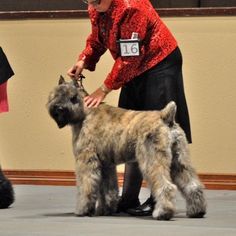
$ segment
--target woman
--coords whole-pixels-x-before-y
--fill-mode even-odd
[[[161,109],[170,101],[175,101],[178,107],[176,118],[186,134],[189,142],[191,142],[191,135],[189,118],[187,106],[185,98],[182,74],[182,56],[175,39],[148,0],[84,0],[88,5],[88,11],[92,26],[92,33],[88,36],[86,47],[83,52],[79,55],[77,62],[68,71],[68,75],[74,79],[78,78],[84,68],[91,71],[95,70],[96,64],[108,48],[115,61],[112,69],[100,87],[90,95],[85,98],[85,105],[89,107],[96,107],[103,101],[107,94],[113,90],[121,88],[119,100],[119,107],[137,110],[152,110]],[[140,191],[142,180],[142,176],[136,163],[125,164],[124,183],[123,190],[118,210],[127,212],[133,215],[151,215],[154,203],[151,197],[141,206],[138,197]]]

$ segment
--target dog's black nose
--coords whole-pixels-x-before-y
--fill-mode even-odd
[[[55,110],[59,112],[61,112],[65,109],[61,106],[55,106]]]
[[[59,105],[55,105],[57,106],[54,106],[53,113],[56,114],[60,115],[60,114],[64,113],[65,109],[65,108]]]
[[[55,107],[54,105],[50,111],[50,114],[54,120],[55,120],[59,127],[60,128],[61,128],[68,124],[70,119],[69,118],[69,112],[68,108],[64,107],[60,105],[55,105]]]
[[[60,119],[65,116],[68,112],[67,113],[68,109],[60,105],[56,105],[54,106],[53,106],[50,112],[53,118],[58,119],[58,118]]]

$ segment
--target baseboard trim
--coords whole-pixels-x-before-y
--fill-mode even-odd
[[[4,170],[5,175],[11,180],[13,184],[39,185],[67,186],[75,186],[75,176],[73,171],[54,171],[48,170],[50,171],[44,170]],[[206,189],[225,190],[236,190],[236,174],[199,174],[200,179],[204,184]],[[122,186],[124,178],[123,173],[118,173],[118,180],[119,186]],[[145,180],[142,186],[146,186]]]

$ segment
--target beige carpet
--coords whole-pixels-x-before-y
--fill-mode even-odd
[[[51,235],[60,236],[124,236],[128,235],[133,236],[167,236],[171,235],[176,236],[180,235],[183,236],[212,236],[231,236],[236,235],[236,191],[206,191],[208,203],[208,212],[205,218],[201,219],[190,219],[185,216],[185,203],[179,194],[177,197],[177,211],[175,217],[170,221],[156,221],[149,217],[134,217],[124,214],[107,217],[76,217],[73,213],[75,202],[75,187],[39,186],[15,185],[16,200],[12,207],[8,209],[0,210],[0,236],[47,236]],[[144,201],[149,195],[148,189],[142,189],[139,200]]]

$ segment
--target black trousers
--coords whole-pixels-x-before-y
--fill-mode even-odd
[[[137,110],[158,110],[162,109],[171,101],[175,101],[177,108],[176,120],[180,125],[185,132],[189,143],[192,143],[189,115],[185,96],[184,89],[182,71],[182,56],[178,47],[173,52],[162,61],[152,68],[145,72],[140,75],[129,82],[121,89],[118,106],[123,108]]]

